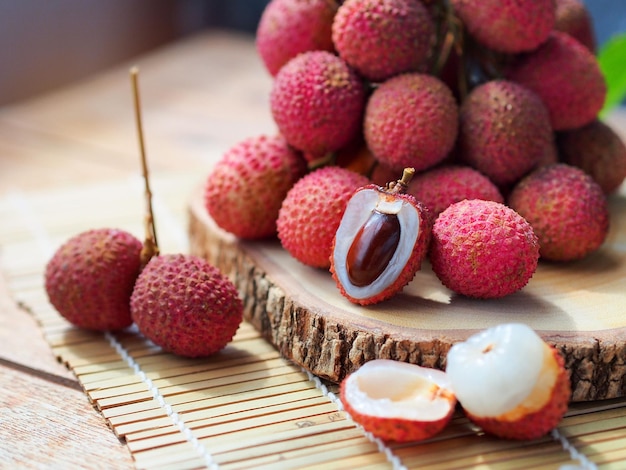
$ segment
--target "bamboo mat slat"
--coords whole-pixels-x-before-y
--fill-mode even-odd
[[[37,193],[12,192],[0,199],[0,266],[15,299],[35,317],[54,355],[76,375],[85,394],[115,434],[126,442],[138,469],[222,468],[227,469],[363,469],[542,468],[626,468],[626,400],[573,404],[559,428],[550,436],[531,442],[506,441],[484,435],[459,413],[444,432],[427,442],[406,444],[384,443],[363,432],[343,411],[336,394],[338,386],[325,383],[285,359],[248,324],[243,323],[231,344],[210,359],[188,359],[166,354],[145,339],[133,328],[114,334],[89,333],[72,327],[49,305],[43,287],[43,269],[55,249],[70,236],[93,227],[117,227],[142,235],[143,198],[140,180],[134,179],[87,187],[75,187]],[[162,252],[187,252],[186,215],[188,196],[197,179],[196,173],[154,176],[155,216]]]

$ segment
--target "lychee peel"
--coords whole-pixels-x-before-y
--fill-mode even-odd
[[[508,198],[508,204],[531,224],[539,240],[541,258],[549,260],[558,261],[568,261],[580,259],[595,251],[603,244],[609,229],[610,217],[606,197],[600,186],[581,169],[562,163],[537,169],[522,179],[513,189]]]
[[[581,127],[596,119],[604,104],[607,90],[605,81],[596,58],[586,47],[567,34],[559,31],[553,31],[546,42],[536,49],[520,58],[507,73],[507,78],[523,85],[537,93],[548,109],[553,130],[557,131]]]
[[[282,204],[277,221],[278,237],[284,249],[300,262],[313,267],[329,268],[334,236],[339,225],[349,199],[357,189],[370,183],[368,178],[350,170],[334,166],[326,166],[318,169],[302,177],[289,191]]]
[[[264,64],[271,75],[275,76],[283,65],[300,53],[315,50],[334,51],[334,45],[332,39],[332,24],[337,8],[334,2],[326,0],[272,0],[267,4],[260,18],[256,33],[256,48]]]
[[[332,26],[332,36],[338,54],[361,75],[373,82],[380,82],[399,74],[418,70],[428,57],[435,40],[435,28],[434,23],[427,9],[420,1],[410,0],[379,0],[375,1],[347,0],[339,7]]]
[[[228,278],[205,260],[195,256],[176,254],[154,256],[147,264],[138,278],[132,293],[130,304],[132,317],[140,332],[146,337],[165,351],[187,357],[202,357],[211,355],[223,349],[233,338],[243,318],[243,305],[236,288]]]
[[[135,281],[141,269],[140,253],[142,249],[142,243],[130,233],[117,229],[104,228],[89,230],[71,238],[59,247],[47,264],[45,271],[45,288],[50,302],[61,315],[76,326],[87,329],[100,331],[119,330],[132,325],[129,302]]]
[[[311,155],[310,159],[319,158],[346,145],[359,135],[366,98],[364,84],[354,71],[342,59],[327,51],[312,51],[302,53],[289,61],[276,75],[270,94],[270,104],[271,112],[280,132],[292,146]]]
[[[427,74],[411,73],[393,77],[377,87],[368,100],[363,124],[365,139],[369,147],[378,160],[398,173],[405,168],[413,168],[418,172],[426,169],[442,161],[453,148],[458,132],[458,107],[450,89],[440,79]]]
[[[276,232],[276,221],[281,204],[288,191],[307,170],[306,163],[300,154],[287,144],[286,140],[280,135],[269,136],[261,135],[248,138],[236,144],[227,151],[213,168],[206,181],[204,193],[204,201],[206,209],[218,226],[240,238],[255,239],[273,236]]]
[[[539,256],[539,245],[538,240],[530,224],[511,208],[497,202],[474,199],[461,201],[451,205],[438,216],[433,226],[429,255],[433,271],[444,285],[456,293],[475,298],[499,298],[513,293],[523,288],[531,278],[536,270]]]

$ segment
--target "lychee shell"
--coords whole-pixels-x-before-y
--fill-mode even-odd
[[[247,138],[231,147],[216,164],[207,178],[204,194],[205,208],[219,227],[241,238],[256,239],[276,235],[276,221],[281,204],[288,191],[306,171],[306,163],[300,154],[290,147],[281,135],[270,136],[261,135]]]
[[[434,222],[429,255],[433,271],[445,286],[458,293],[469,297],[480,298],[500,298],[518,291],[526,285],[536,270],[539,256],[539,243],[530,224],[513,210],[501,203],[475,199],[461,201],[453,204],[441,213]]]
[[[291,188],[282,204],[277,222],[278,236],[283,248],[299,261],[312,267],[329,268],[333,240],[349,199],[357,189],[370,183],[368,178],[350,170],[334,166],[328,166],[315,170],[302,178]]]
[[[133,286],[140,270],[140,254],[143,244],[131,234],[122,230],[105,228],[90,230],[76,235],[59,247],[47,264],[45,271],[45,288],[50,302],[61,315],[76,326],[87,329],[102,331],[122,329],[132,324],[129,302]]]
[[[137,280],[130,302],[132,317],[141,333],[165,351],[188,357],[203,357],[217,352],[226,346],[233,338],[243,318],[243,304],[234,285],[218,269],[199,257],[179,254],[170,254],[153,257],[145,267]]]

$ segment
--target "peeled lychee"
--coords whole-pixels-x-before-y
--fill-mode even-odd
[[[332,36],[337,51],[342,58],[360,74],[370,81],[379,82],[401,73],[417,71],[426,60],[435,41],[435,26],[427,8],[418,0],[345,0],[338,10],[332,26]]]
[[[591,176],[601,187],[606,195],[618,189],[626,178],[626,145],[611,127],[601,120],[596,120],[591,123],[580,128],[561,132],[557,134],[557,141],[560,155],[563,162],[580,168]]]
[[[508,204],[531,224],[539,240],[541,258],[549,260],[564,261],[579,259],[598,249],[605,240],[609,227],[609,214],[607,201],[602,189],[592,178],[581,169],[565,164],[555,164],[538,169],[522,179],[514,188],[508,198]]]
[[[595,32],[591,16],[584,3],[580,0],[556,0],[556,17],[554,29],[569,34],[588,48],[591,52],[595,54],[596,48],[596,43]]]
[[[481,199],[504,203],[504,198],[497,186],[485,175],[470,167],[457,165],[448,165],[431,169],[415,176],[409,185],[407,192],[425,205],[435,217],[453,203],[466,199]]]
[[[518,291],[526,285],[533,275],[537,267],[539,255],[539,244],[531,226],[525,219],[510,208],[498,202],[474,199],[461,201],[451,205],[440,214],[434,222],[429,256],[433,271],[445,286],[457,293],[473,298],[500,298]]]
[[[300,262],[313,267],[329,268],[332,250],[333,240],[349,199],[357,189],[370,183],[368,178],[350,170],[335,166],[327,166],[316,170],[301,178],[289,191],[281,206],[277,222],[278,236],[284,249]]]
[[[388,441],[405,442],[422,440],[432,437],[441,431],[451,420],[456,404],[456,400],[449,381],[445,373],[439,370],[393,360],[377,359],[366,363],[342,381],[340,389],[341,400],[346,412],[367,431],[379,438]]]
[[[493,50],[508,53],[516,53],[533,50],[545,41],[554,26],[555,20],[555,7],[554,0],[451,0],[454,11],[462,21],[471,35],[475,37],[477,41]]]
[[[420,267],[427,250],[431,231],[431,218],[426,208],[411,195],[405,193],[408,182],[412,176],[411,169],[406,169],[401,180],[391,183],[384,188],[373,184],[358,189],[349,200],[334,239],[331,260],[331,272],[341,293],[353,303],[364,305],[374,304],[392,297],[411,281]]]
[[[45,288],[50,302],[61,315],[74,325],[82,328],[99,331],[118,330],[130,326],[132,322],[130,311],[130,299],[134,284],[141,268],[140,254],[142,249],[142,243],[130,233],[122,230],[105,228],[90,230],[79,234],[66,241],[54,254],[47,264],[45,272]]]
[[[205,207],[218,226],[240,238],[255,239],[276,235],[276,221],[281,204],[288,191],[306,171],[306,163],[302,156],[287,144],[282,135],[270,136],[263,135],[248,138],[231,147],[216,164],[207,178],[204,194]]]
[[[346,145],[359,135],[366,98],[364,85],[359,77],[342,59],[327,51],[313,51],[302,53],[289,61],[275,77],[270,95],[271,112],[280,132],[291,145],[304,152],[310,154],[312,159],[321,157]]]
[[[454,146],[458,130],[458,107],[450,89],[440,80],[432,75],[416,73],[398,75],[386,81],[376,88],[369,99],[366,108],[364,122],[364,133],[367,144],[378,160],[398,173],[409,166],[419,172],[442,161]]]
[[[523,86],[508,80],[492,80],[473,89],[461,104],[459,117],[460,121],[459,138],[461,157],[467,163],[489,177],[496,185],[503,187],[514,183],[536,166],[547,151],[554,148],[554,137],[547,109],[538,95]]]
[[[215,267],[199,257],[178,254],[156,256],[151,259],[140,274],[135,285],[130,302],[132,318],[143,335],[165,351],[188,357],[204,357],[215,353],[224,348],[233,338],[243,318],[243,305],[234,284]]]
[[[486,432],[507,439],[527,440],[540,438],[556,427],[567,410],[571,392],[569,375],[564,366],[564,360],[557,350],[547,344],[529,326],[519,323],[511,323],[492,327],[469,337],[466,341],[453,345],[447,355],[446,373],[456,396],[469,418]]]
[[[522,56],[507,73],[508,78],[523,85],[537,93],[548,109],[553,130],[563,130],[577,128],[592,122],[603,107],[607,89],[604,78],[595,56],[582,44],[567,34],[559,31],[553,31],[546,42],[537,49]]]
[[[334,1],[322,0],[272,0],[267,4],[260,18],[256,33],[256,45],[258,53],[270,74],[274,77],[283,65],[300,53],[315,50],[335,51],[332,39],[332,23],[337,7]]]

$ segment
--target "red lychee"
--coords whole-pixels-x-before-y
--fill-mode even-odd
[[[317,50],[334,51],[334,45],[332,39],[332,24],[337,8],[336,2],[325,0],[272,0],[266,6],[261,16],[256,33],[256,44],[257,50],[271,76],[275,76],[283,65],[300,53]]]
[[[359,135],[366,98],[364,84],[352,69],[340,58],[327,51],[314,51],[302,53],[290,60],[280,71],[275,78],[270,95],[271,112],[280,132],[291,145],[311,155],[311,158],[319,158],[346,145]]]
[[[595,32],[591,16],[584,3],[579,0],[556,0],[556,17],[554,29],[569,34],[588,48],[591,52],[595,54],[596,48],[596,41]]]
[[[306,164],[301,154],[290,147],[281,135],[270,136],[261,135],[245,139],[231,147],[216,164],[207,178],[204,195],[205,207],[218,226],[240,238],[255,239],[276,235],[276,221],[281,204],[288,191],[306,171]]]
[[[224,348],[233,338],[243,318],[243,305],[234,284],[216,268],[203,259],[193,256],[179,254],[158,255],[151,259],[140,274],[133,290],[130,303],[132,318],[142,334],[165,351],[188,357],[204,357],[215,353]]]
[[[277,221],[278,236],[283,248],[299,261],[310,266],[329,269],[334,236],[339,225],[349,199],[357,189],[370,183],[368,178],[352,171],[336,166],[328,166],[316,170],[304,176],[290,189],[282,204]]]
[[[453,203],[466,199],[481,199],[504,203],[504,198],[497,186],[485,175],[474,169],[466,166],[449,165],[431,169],[415,176],[409,185],[407,192],[425,205],[435,217]]]
[[[100,331],[117,330],[130,326],[132,322],[130,311],[130,299],[134,284],[141,268],[140,254],[142,249],[142,242],[124,230],[103,228],[91,230],[78,234],[67,241],[56,251],[46,266],[45,275],[45,288],[50,302],[63,317],[76,326],[87,329]]]
[[[458,293],[469,297],[480,298],[500,298],[518,291],[526,285],[536,271],[539,255],[539,244],[531,226],[522,216],[503,204],[491,201],[473,199],[461,201],[451,205],[440,214],[434,222],[429,255],[433,271],[445,286]]]
[[[595,56],[583,45],[567,34],[559,31],[553,31],[547,41],[535,50],[519,58],[507,73],[508,78],[523,85],[537,93],[548,109],[553,130],[563,130],[577,128],[587,124],[594,120],[603,106],[607,90],[605,81]]]
[[[458,130],[458,107],[450,89],[440,80],[428,74],[412,73],[396,76],[386,81],[376,88],[369,99],[366,108],[364,122],[364,133],[367,144],[378,160],[398,173],[405,168],[413,168],[418,172],[435,165],[443,160],[454,146]]]
[[[562,163],[539,168],[523,178],[513,189],[508,199],[508,204],[531,224],[539,240],[541,258],[549,260],[564,261],[579,259],[598,249],[605,240],[609,227],[609,214],[607,201],[602,189],[592,178],[581,169]]]
[[[361,75],[372,82],[380,82],[401,73],[417,71],[426,60],[435,41],[435,26],[427,8],[418,0],[346,0],[341,5],[335,17],[332,28],[332,35],[335,46],[340,56]]]

